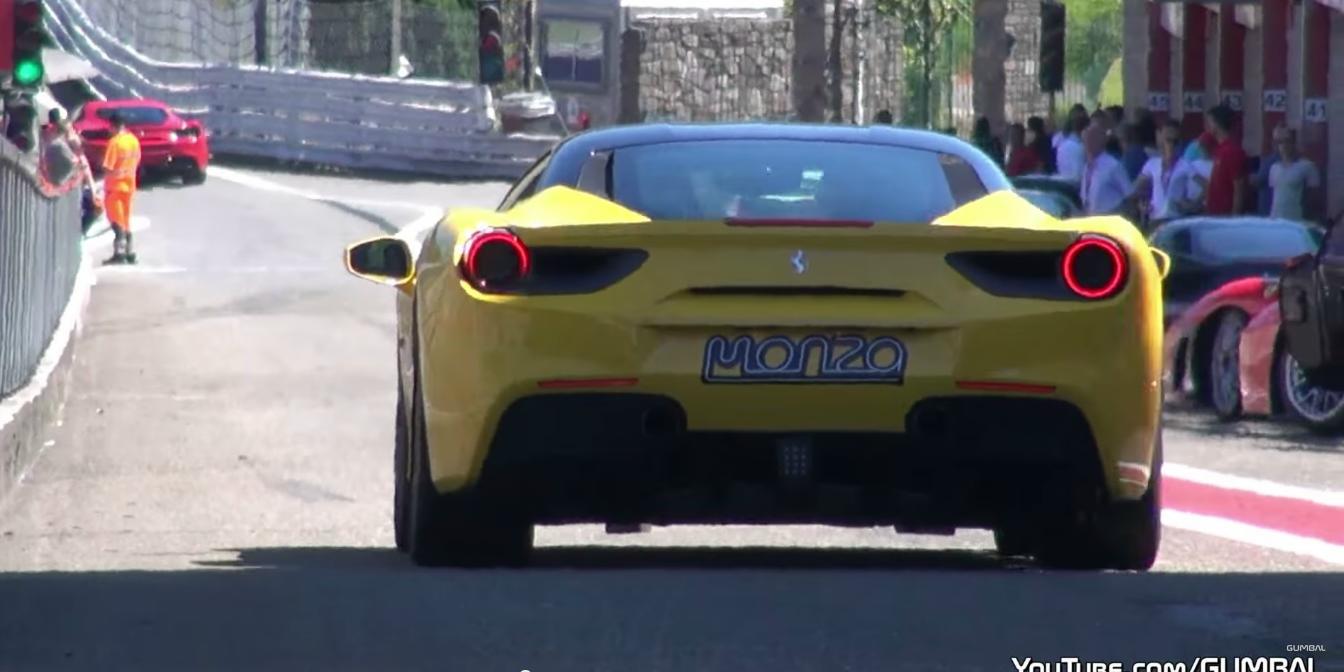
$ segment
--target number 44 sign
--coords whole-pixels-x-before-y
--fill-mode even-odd
[[[1311,98],[1304,101],[1303,115],[1305,121],[1315,123],[1323,123],[1327,121],[1327,101],[1323,98]]]

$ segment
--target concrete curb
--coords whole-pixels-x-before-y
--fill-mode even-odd
[[[72,374],[77,338],[82,326],[84,312],[90,300],[92,287],[96,282],[95,263],[88,249],[84,249],[79,270],[67,305],[33,376],[27,384],[0,402],[0,506],[6,502],[9,495],[21,481],[44,447],[44,438],[61,416]]]

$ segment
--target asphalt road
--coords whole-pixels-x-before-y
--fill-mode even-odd
[[[143,193],[138,208],[150,223],[138,236],[139,267],[101,269],[78,347],[72,395],[37,464],[0,510],[0,670],[440,670],[536,672],[619,670],[1015,670],[1012,657],[1049,661],[1188,661],[1199,656],[1307,656],[1318,671],[1344,669],[1344,564],[1169,526],[1157,571],[1146,574],[1055,573],[997,560],[985,532],[943,537],[898,536],[888,530],[681,528],[614,538],[589,525],[541,529],[536,567],[506,571],[419,570],[392,549],[390,476],[394,395],[393,299],[388,290],[346,276],[339,263],[342,245],[422,218],[425,207],[496,203],[505,185],[393,182],[246,171],[214,174],[202,188],[160,186]],[[1226,474],[1323,489],[1344,489],[1344,440],[1313,439],[1288,426],[1266,422],[1217,424],[1198,412],[1177,409],[1168,420],[1167,460]],[[1321,645],[1325,652],[1289,653],[1298,644]]]

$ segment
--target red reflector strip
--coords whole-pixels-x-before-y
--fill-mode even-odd
[[[870,228],[875,224],[871,221],[851,220],[782,219],[759,219],[729,218],[724,221],[729,226],[752,227],[789,227],[812,228]]]
[[[537,386],[546,389],[600,388],[615,387],[627,387],[637,385],[638,378],[599,378],[597,379],[556,379],[540,381]]]
[[[1038,384],[995,381],[957,381],[956,385],[960,389],[982,391],[1019,392],[1041,394],[1047,394],[1052,393],[1056,390],[1056,386]]]

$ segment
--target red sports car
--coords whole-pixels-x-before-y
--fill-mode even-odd
[[[210,156],[207,131],[199,121],[182,118],[164,103],[147,99],[92,101],[84,106],[73,125],[84,141],[85,152],[92,167],[99,172],[106,145],[111,133],[110,117],[115,113],[120,114],[127,124],[127,128],[140,139],[142,173],[155,172],[180,176],[184,184],[199,184],[205,182]]]
[[[1344,393],[1309,384],[1296,361],[1284,348],[1277,295],[1279,280],[1268,277],[1250,277],[1230,282],[1197,301],[1174,321],[1166,332],[1164,352],[1167,390],[1210,404],[1221,418],[1232,420],[1244,414],[1268,416],[1285,413],[1315,431],[1330,432],[1344,428]]]

